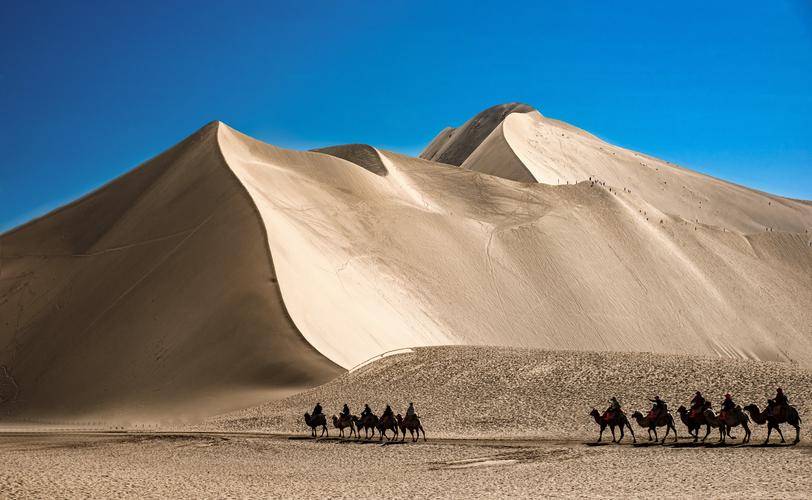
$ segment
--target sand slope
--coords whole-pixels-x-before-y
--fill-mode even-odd
[[[490,345],[576,350],[674,353],[812,364],[812,254],[807,227],[812,226],[812,205],[760,193],[661,163],[654,169],[633,162],[656,162],[608,145],[572,127],[545,118],[520,104],[489,109],[433,142],[430,156],[465,168],[382,151],[366,145],[337,146],[314,152],[287,151],[255,140],[219,123],[208,126],[171,150],[78,202],[0,236],[0,365],[6,365],[18,393],[0,409],[21,414],[82,413],[207,414],[243,406],[321,383],[383,351],[411,346]],[[571,175],[571,184],[555,185],[551,176]],[[697,212],[711,214],[695,222]]]
[[[218,124],[211,124],[169,151],[79,201],[2,236],[2,272],[0,288],[0,365],[7,365],[20,390],[17,398],[0,409],[23,416],[123,415],[129,418],[207,414],[262,401],[275,395],[287,394],[334,376],[340,370],[303,340],[285,312],[265,242],[265,228],[260,225],[250,198],[223,161],[217,141]]]
[[[429,438],[529,438],[585,440],[597,437],[598,427],[588,414],[593,406],[603,412],[612,394],[621,401],[629,415],[635,410],[647,411],[651,405],[648,400],[656,394],[668,402],[675,419],[679,405],[688,406],[694,391],[701,390],[718,412],[724,393],[731,392],[741,407],[754,402],[763,408],[767,398],[774,396],[776,386],[783,386],[801,415],[809,415],[812,410],[812,371],[783,363],[744,361],[720,361],[713,358],[650,354],[555,351],[509,348],[456,346],[448,347],[417,348],[414,352],[389,356],[344,375],[324,385],[284,399],[211,419],[203,428],[212,430],[299,433],[307,432],[300,415],[319,400],[328,415],[339,412],[345,401],[356,415],[367,402],[378,415],[390,403],[394,411],[404,414],[409,401],[414,401]],[[766,426],[753,426],[754,442],[766,438]],[[809,425],[803,425],[801,439],[808,442],[812,437]],[[678,435],[689,436],[684,425],[678,420]],[[794,429],[784,425],[784,436],[794,438]],[[647,434],[634,423],[634,432],[647,438]]]
[[[517,183],[463,169],[378,151],[387,175],[376,175],[356,162],[310,153],[281,150],[222,127],[221,138],[226,159],[259,205],[279,274],[282,293],[292,317],[308,341],[327,357],[347,368],[388,349],[420,345],[460,344],[509,345],[546,348],[687,353],[770,360],[812,361],[812,341],[806,304],[812,301],[812,250],[804,233],[774,232],[751,235],[694,224],[675,216],[661,215],[663,223],[639,212],[631,198],[594,182],[559,186]]]

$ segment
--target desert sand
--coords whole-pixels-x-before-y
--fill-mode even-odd
[[[9,497],[184,498],[250,497],[255,498],[511,498],[520,497],[627,498],[631,497],[728,498],[756,497],[807,498],[812,485],[810,448],[765,448],[677,449],[660,447],[634,448],[623,446],[590,447],[564,442],[438,442],[419,445],[383,446],[330,441],[312,442],[265,437],[208,435],[126,436],[26,436],[5,438],[1,444],[0,487]]]
[[[812,203],[752,190],[613,145],[518,102],[485,109],[461,126],[444,128],[417,159],[359,143],[296,152],[260,142],[220,122],[210,123],[164,153],[75,202],[0,235],[0,432],[0,448],[9,459],[0,466],[0,489],[11,496],[130,496],[383,496],[497,496],[537,492],[541,483],[550,495],[627,496],[658,487],[663,496],[803,495],[809,488],[808,426],[799,448],[680,448],[586,447],[598,432],[587,412],[617,394],[628,410],[648,408],[647,398],[659,393],[676,409],[700,389],[717,405],[727,390],[741,403],[763,404],[780,384],[808,421],[812,389]],[[365,401],[379,411],[388,402],[401,412],[415,400],[430,442],[385,447],[287,440],[306,433],[300,416],[318,400],[333,414],[347,401],[357,412]],[[734,488],[721,490],[712,470],[721,464]],[[753,442],[764,440],[765,429],[754,425]],[[574,485],[573,474],[591,478]],[[677,478],[664,487],[661,475]]]

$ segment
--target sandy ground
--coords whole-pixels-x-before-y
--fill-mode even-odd
[[[221,498],[232,497],[275,498],[497,498],[526,496],[581,497],[698,497],[723,498],[758,497],[807,498],[812,488],[812,450],[806,447],[780,448],[730,447],[725,449],[615,446],[592,447],[572,442],[442,442],[384,446],[331,441],[292,441],[285,438],[226,436],[0,436],[0,496],[7,498]]]

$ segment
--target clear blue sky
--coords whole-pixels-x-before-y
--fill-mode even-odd
[[[812,8],[809,1],[663,2],[458,2],[415,1],[311,2],[52,2],[4,2],[0,22],[0,148],[0,230],[7,229],[81,195],[164,150],[209,121],[217,118],[252,136],[284,147],[305,148],[358,141],[415,155],[444,125],[456,125],[482,109],[499,102],[522,101],[537,107],[543,114],[570,122],[612,142],[742,184],[791,197],[812,198]]]

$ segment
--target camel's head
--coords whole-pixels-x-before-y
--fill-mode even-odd
[[[687,413],[687,410],[684,405],[680,405],[677,411],[679,414],[683,414]]]
[[[636,418],[635,419],[639,418],[643,418],[643,416],[641,412],[639,411],[634,411],[632,414],[632,418]]]
[[[592,408],[591,412],[589,414],[590,416],[595,417],[599,417],[600,415],[597,409],[596,408]]]
[[[338,418],[337,415],[333,414],[332,416],[332,420],[334,424],[338,422]]]
[[[402,417],[400,413],[399,412],[396,416],[396,420],[399,422],[402,422]]]
[[[751,413],[759,413],[760,411],[757,405],[753,404],[749,404],[749,405],[744,406],[743,410],[747,411]]]

